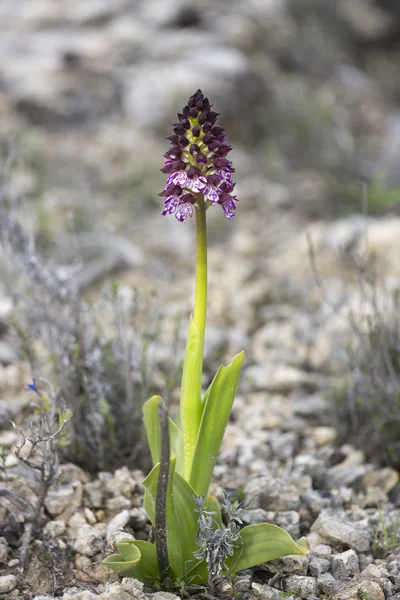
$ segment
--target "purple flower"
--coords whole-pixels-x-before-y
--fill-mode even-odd
[[[235,185],[230,176],[234,171],[232,164],[226,157],[232,148],[225,143],[226,137],[223,128],[215,124],[219,113],[211,111],[211,104],[199,89],[194,95],[190,97],[187,104],[178,115],[179,121],[173,125],[174,134],[167,138],[171,143],[172,147],[164,154],[166,160],[161,171],[167,175],[166,183],[163,191],[159,195],[165,198],[163,215],[174,214],[178,221],[183,222],[188,216],[192,217],[194,210],[197,206],[198,196],[203,195],[206,209],[215,205],[220,205],[226,218],[233,220],[235,213],[237,198],[231,194]]]
[[[28,389],[34,392],[39,395],[40,395],[40,393],[37,387],[36,380],[34,377],[32,380],[32,383],[28,384],[27,389]]]

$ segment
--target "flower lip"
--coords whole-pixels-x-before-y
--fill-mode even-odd
[[[180,170],[175,172],[174,172],[169,176],[167,180],[167,184],[173,183],[175,185],[179,186],[183,188],[186,185],[187,181],[187,174],[184,170]]]
[[[234,188],[234,183],[231,179],[231,175],[234,171],[232,164],[226,157],[231,150],[231,146],[225,144],[226,136],[223,128],[216,124],[219,113],[211,110],[210,103],[199,88],[188,100],[187,104],[178,115],[178,122],[173,124],[173,134],[167,138],[173,146],[164,154],[165,164],[160,170],[168,176],[164,189],[159,195],[163,197],[165,205],[162,214],[174,214],[178,221],[182,222],[188,217],[192,217],[194,209],[198,207],[197,203],[199,194],[203,194],[206,209],[215,204],[220,204],[226,218],[231,220],[234,216],[236,197],[230,195]]]

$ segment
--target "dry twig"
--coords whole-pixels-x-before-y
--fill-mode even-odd
[[[36,423],[32,421],[27,424],[28,434],[11,420],[12,427],[21,435],[21,441],[16,450],[16,456],[24,464],[40,473],[40,481],[39,492],[36,505],[31,513],[26,516],[20,554],[20,570],[24,568],[33,531],[38,525],[47,494],[51,486],[57,479],[59,475],[59,462],[57,444],[67,425],[72,417],[72,413],[66,408],[60,413],[57,407],[57,397],[53,385],[44,378],[39,378],[40,383],[48,388],[48,396],[41,393],[37,387],[35,378],[29,388],[37,394],[39,402],[37,406],[39,412]],[[22,451],[27,446],[27,453]],[[50,404],[46,405],[49,396]]]

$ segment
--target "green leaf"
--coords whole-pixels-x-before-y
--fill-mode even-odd
[[[150,587],[156,586],[159,582],[159,575],[157,555],[156,546],[146,541],[140,540],[132,540],[131,543],[135,545],[141,554],[141,561],[136,565],[135,572],[135,577],[142,581],[146,585]]]
[[[135,543],[133,543],[137,540],[131,540],[123,540],[115,544],[119,552],[123,559],[126,563],[137,562],[139,557],[139,561],[141,554]]]
[[[167,497],[167,541],[169,561],[175,578],[183,578],[194,563],[193,553],[197,548],[196,544],[197,522],[193,490],[186,480],[175,471],[176,458],[171,458],[170,465],[170,472]],[[159,471],[158,463],[143,482],[146,489],[144,502],[145,508],[153,525],[155,524],[155,503]]]
[[[309,547],[305,538],[302,538],[296,543],[284,529],[272,524],[263,523],[246,526],[240,533],[240,539],[238,543],[238,547],[233,556],[227,560],[227,564],[230,571],[234,574],[238,571],[243,570],[280,557],[292,554],[305,555],[309,553]]]
[[[188,481],[190,472],[200,424],[202,412],[201,398],[202,372],[202,345],[198,328],[191,317],[189,328],[184,361],[182,378],[180,407],[184,454],[184,476]]]
[[[237,388],[242,364],[244,357],[244,351],[236,355],[230,364],[219,368],[215,377],[205,395],[202,416],[193,458],[189,481],[197,496],[207,496],[208,490],[216,460],[230,414]]]
[[[115,571],[119,575],[122,577],[135,577],[135,570],[136,564],[140,559],[140,553],[138,550],[138,559],[133,564],[125,562],[120,554],[114,554],[107,557],[103,560],[103,564],[105,564]]]
[[[115,554],[107,557],[103,562],[123,577],[135,577],[139,579],[149,587],[153,587],[159,583],[159,577],[156,548],[154,544],[140,540],[125,540],[116,544],[120,554]]]
[[[310,546],[306,538],[304,537],[303,537],[296,541],[297,546],[302,550],[304,555],[307,555],[310,551]]]
[[[158,479],[159,473],[159,462],[153,468],[148,475],[143,481],[143,484],[145,488],[144,501],[144,507],[151,522],[154,527],[155,525],[155,502],[157,486]]]
[[[184,556],[184,573],[186,574],[196,561],[193,556],[193,552],[198,549],[196,542],[196,536],[198,528],[197,517],[195,510],[194,491],[186,480],[176,472],[174,478],[173,490],[174,498],[174,506],[177,517],[178,529],[177,533],[181,540],[183,556]]]
[[[161,434],[159,410],[160,405],[163,401],[159,395],[155,395],[145,402],[143,408],[144,418],[144,422],[153,463],[153,465],[160,461]],[[182,454],[177,447],[180,445],[181,432],[179,428],[172,419],[168,419],[169,421],[170,451],[171,456],[177,456],[177,463],[179,463],[179,468],[177,467],[178,473],[183,469],[183,459]]]
[[[206,562],[204,561],[198,561],[188,572],[186,576],[186,581],[188,585],[206,585],[209,581],[209,574]]]
[[[160,449],[161,445],[160,438],[160,429],[159,406],[163,399],[158,395],[154,395],[143,404],[143,419],[146,431],[153,464],[156,464],[160,459]]]

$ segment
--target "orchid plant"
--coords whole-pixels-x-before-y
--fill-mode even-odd
[[[212,111],[208,100],[199,89],[188,101],[173,128],[174,133],[168,138],[173,146],[165,154],[166,161],[162,170],[168,177],[161,195],[164,199],[163,215],[174,214],[179,223],[195,214],[196,226],[196,264],[194,310],[189,325],[183,370],[180,401],[180,427],[168,417],[166,406],[160,396],[153,396],[144,404],[144,422],[154,467],[143,483],[145,487],[144,505],[155,532],[155,543],[141,540],[126,540],[116,543],[119,553],[106,558],[104,562],[122,576],[136,577],[150,587],[169,587],[192,584],[203,585],[212,581],[215,576],[233,576],[239,571],[288,554],[308,554],[308,545],[305,537],[295,542],[286,531],[272,524],[255,524],[244,527],[240,516],[244,503],[232,502],[225,494],[222,505],[226,517],[223,521],[221,506],[215,497],[208,495],[211,478],[237,389],[244,353],[237,354],[229,365],[219,368],[209,388],[202,395],[202,376],[207,300],[207,251],[206,212],[218,204],[227,219],[233,220],[238,199],[233,194],[235,184],[232,180],[233,167],[227,156],[231,149],[226,143],[224,129],[216,124],[218,114]]]

